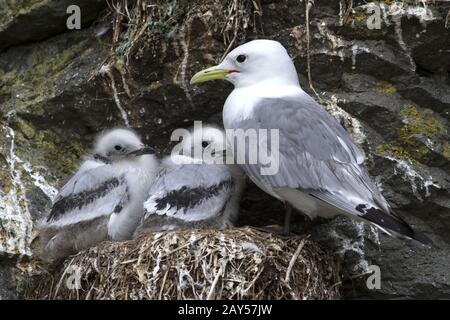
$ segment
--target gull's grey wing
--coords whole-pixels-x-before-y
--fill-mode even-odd
[[[56,198],[51,211],[46,221],[49,224],[62,224],[75,223],[84,220],[92,219],[97,217],[115,212],[120,212],[129,199],[128,188],[124,176],[116,174],[110,165],[95,165],[89,168],[81,170],[70,179],[62,188]]]
[[[187,221],[197,221],[216,217],[223,213],[224,208],[232,193],[234,186],[230,172],[225,165],[217,164],[185,164],[176,167],[163,169],[153,183],[149,191],[149,197],[144,204],[145,214],[146,217],[156,214],[159,215],[165,215]]]
[[[375,204],[388,211],[388,205],[362,165],[363,156],[346,131],[335,119],[310,97],[306,94],[298,97],[276,98],[265,98],[260,100],[253,109],[253,116],[232,124],[233,129],[279,129],[279,169],[275,174],[267,175],[261,175],[263,166],[259,164],[249,164],[247,158],[243,168],[253,181],[258,181],[270,189],[287,187],[302,190],[313,190],[317,192],[316,197],[320,197],[320,191],[324,191],[344,201],[348,201],[347,197],[357,197],[366,202]],[[267,140],[268,148],[271,152],[272,139],[269,132]],[[353,207],[352,214],[362,214]]]

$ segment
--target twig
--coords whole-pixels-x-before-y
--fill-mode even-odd
[[[305,242],[304,238],[300,243],[290,261],[288,267],[284,281],[285,283],[289,283],[290,277],[291,272],[294,265],[300,253],[304,246]]]
[[[56,299],[58,293],[63,280],[65,276],[68,271],[68,270],[71,266],[73,262],[73,258],[65,269],[59,280],[55,290],[53,299]]]
[[[163,280],[161,286],[161,287],[158,298],[160,300],[162,300],[162,295],[164,288],[167,277],[169,272],[169,268],[167,268],[166,272],[163,278]]]
[[[122,106],[118,95],[114,77],[112,73],[111,69],[109,65],[103,65],[100,70],[99,72],[102,74],[106,74],[109,78],[111,82],[111,87],[113,91],[113,95],[115,103],[121,114],[122,118],[124,121],[126,127],[130,127],[129,121],[128,120],[128,116],[125,110]]]
[[[309,13],[310,7],[314,4],[314,0],[305,0],[306,10],[306,25],[307,45],[307,68],[308,80],[310,88],[318,98],[321,103],[323,99],[319,96],[314,87],[312,83],[311,69],[310,64],[310,40],[309,19]]]
[[[222,275],[223,271],[223,265],[221,265],[218,272],[217,273],[214,279],[208,294],[206,300],[211,300],[214,292],[215,287],[217,284],[220,276]]]
[[[445,23],[445,28],[447,29],[449,26],[450,12],[450,8],[446,16]]]
[[[234,44],[238,36],[239,24],[239,14],[235,14],[234,19],[235,24],[233,32],[234,33],[233,38],[229,44],[227,48],[222,56],[220,60],[222,61],[226,56],[229,52]],[[239,4],[238,0],[235,0],[233,5],[236,12],[239,13]],[[232,10],[231,8],[230,13],[231,15]]]

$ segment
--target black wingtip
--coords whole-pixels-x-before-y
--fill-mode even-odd
[[[413,239],[419,242],[424,245],[425,245],[429,247],[433,247],[435,246],[432,240],[426,236],[424,234],[420,232],[414,231],[414,234],[412,238]]]
[[[388,214],[381,210],[377,208],[373,207],[369,207],[369,205],[359,204],[355,209],[363,214],[361,217],[369,221],[378,226],[383,230],[385,229],[388,232],[392,232],[397,235],[415,240],[427,246],[433,246],[433,241],[423,234],[419,232],[415,231],[404,221],[401,218],[394,215]]]

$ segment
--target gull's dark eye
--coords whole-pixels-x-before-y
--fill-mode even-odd
[[[118,151],[122,150],[122,147],[120,145],[116,145],[115,147],[114,145],[114,149]]]
[[[202,148],[206,148],[208,146],[208,142],[204,141],[202,143]]]
[[[241,54],[242,55],[238,55],[236,58],[236,60],[238,63],[242,63],[246,60],[246,56]]]

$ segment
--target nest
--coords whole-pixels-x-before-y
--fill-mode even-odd
[[[44,273],[27,289],[26,298],[37,299],[338,299],[339,295],[337,283],[339,273],[332,259],[313,242],[306,238],[297,236],[283,237],[249,228],[221,230],[190,230],[153,234],[125,242],[106,242],[82,252],[68,259],[52,273]]]

